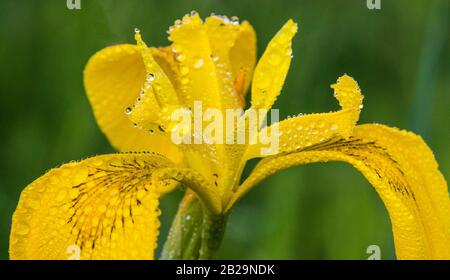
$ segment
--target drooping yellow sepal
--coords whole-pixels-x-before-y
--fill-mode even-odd
[[[221,213],[221,202],[217,192],[209,181],[192,169],[178,167],[161,155],[154,153],[132,153],[97,156],[78,162],[69,163],[52,170],[32,183],[23,191],[13,219],[10,241],[10,259],[68,259],[72,258],[87,259],[153,259],[159,230],[159,217],[158,201],[160,196],[174,189],[175,185],[179,182],[193,189],[207,208],[216,213]]]
[[[347,139],[337,138],[288,154],[269,157],[262,160],[238,189],[227,208],[228,209],[256,184],[268,176],[278,171],[292,166],[316,162],[343,161],[350,163],[362,173],[374,187],[383,201],[389,213],[391,219],[397,256],[398,259],[450,259],[450,200],[447,185],[430,150],[420,137],[412,133],[380,125],[368,125],[356,126],[351,137]]]
[[[159,217],[158,201],[160,194],[160,187],[152,183],[151,176],[155,169],[167,166],[169,162],[162,157],[155,155],[114,154],[94,157],[78,162],[66,164],[58,168],[53,169],[32,183],[23,191],[17,208],[14,214],[10,240],[10,259],[153,259],[159,230]]]

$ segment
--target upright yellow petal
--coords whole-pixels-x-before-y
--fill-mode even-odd
[[[367,125],[355,126],[354,135],[347,139],[337,138],[302,149],[294,153],[264,158],[239,188],[227,208],[232,205],[256,184],[268,176],[280,170],[296,165],[316,162],[343,161],[350,163],[361,172],[374,187],[383,201],[391,218],[397,257],[399,259],[450,259],[450,201],[447,185],[430,150],[420,137],[412,133],[379,125]]]
[[[172,46],[176,56],[179,66],[181,89],[186,100],[191,107],[194,101],[202,101],[205,108],[221,108],[220,88],[218,84],[218,79],[213,60],[211,56],[212,52],[206,29],[202,21],[197,13],[184,16],[182,20],[178,20],[169,30],[169,40],[173,42]]]
[[[250,80],[256,58],[255,47],[256,41],[252,42],[254,34],[248,23],[240,25],[236,19],[230,19],[224,16],[210,16],[205,21],[205,26],[211,50],[211,56],[215,66],[219,87],[221,94],[223,107],[228,109],[235,108],[243,108],[244,92]]]
[[[252,99],[251,97],[252,108],[257,109],[270,109],[281,91],[283,85],[290,65],[292,54],[291,41],[297,30],[297,24],[290,19],[278,32],[270,42],[256,66],[252,83]]]
[[[106,135],[113,146],[120,151],[145,151],[150,150],[163,153],[173,160],[180,160],[181,154],[165,135],[152,135],[147,131],[141,130],[136,128],[132,121],[128,119],[127,112],[128,108],[137,100],[146,79],[146,73],[141,55],[137,46],[131,45],[118,45],[116,46],[108,47],[96,53],[89,61],[84,72],[84,83],[89,100],[93,108],[94,114],[99,125],[102,130]],[[152,111],[157,112],[159,108],[155,107]]]
[[[264,128],[260,131],[260,139],[266,135],[270,137],[273,133],[279,133],[278,142],[278,150],[271,153],[271,155],[283,153],[287,153],[320,143],[336,137],[347,138],[351,133],[358,120],[362,105],[363,96],[356,81],[347,75],[343,75],[338,79],[337,83],[331,86],[334,90],[334,95],[340,103],[341,110],[336,112],[304,115],[289,118],[271,126]],[[260,153],[266,145],[258,144],[249,146],[246,157],[250,158],[266,156]],[[277,125],[277,132],[272,128]]]
[[[240,26],[240,32],[237,37],[234,44],[229,53],[231,66],[234,79],[235,87],[238,94],[245,95],[252,80],[254,68],[256,63],[257,49],[256,33],[248,21],[244,21]]]
[[[151,177],[154,170],[170,164],[163,156],[144,154],[113,154],[90,158],[82,161],[66,164],[58,168],[53,169],[32,183],[22,192],[18,206],[14,214],[10,239],[10,259],[67,259],[71,258],[92,259],[153,259],[159,230],[159,217],[158,201],[160,194],[160,186],[153,184]]]

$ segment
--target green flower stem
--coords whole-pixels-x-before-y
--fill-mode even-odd
[[[207,259],[211,259],[219,249],[223,236],[226,224],[227,216],[214,214],[207,209],[192,192],[188,191],[180,204],[178,211],[172,223],[172,225],[162,251],[160,259],[180,259],[184,260]]]
[[[219,249],[224,235],[228,215],[223,215],[221,214],[217,215],[210,212],[204,211],[203,215],[202,236],[201,248],[200,249],[199,259],[204,260],[212,259]]]

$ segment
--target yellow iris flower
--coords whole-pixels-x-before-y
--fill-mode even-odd
[[[173,126],[169,116],[174,109],[191,107],[194,101],[201,100],[206,108],[230,109],[244,108],[245,94],[251,83],[251,108],[270,110],[280,92],[291,61],[291,42],[298,26],[290,19],[273,38],[256,66],[256,36],[251,24],[213,15],[202,21],[197,13],[192,13],[175,22],[168,32],[171,46],[159,48],[148,48],[136,29],[137,45],[127,44],[108,47],[95,54],[87,64],[84,74],[85,87],[99,126],[115,148],[123,153],[96,156],[76,162],[72,162],[51,170],[23,189],[13,220],[10,241],[10,258],[15,259],[67,259],[70,246],[80,248],[80,259],[153,259],[159,232],[159,198],[181,183],[189,189],[180,206],[181,213],[198,198],[205,217],[200,225],[203,231],[211,229],[208,244],[188,243],[197,258],[209,258],[204,250],[217,248],[220,241],[220,231],[214,223],[227,215],[234,205],[259,182],[279,170],[306,163],[336,161],[348,162],[361,172],[375,188],[387,209],[391,220],[397,259],[450,259],[450,203],[447,185],[430,150],[421,137],[409,132],[376,124],[357,125],[363,97],[356,82],[347,75],[340,77],[332,87],[342,109],[335,112],[297,116],[277,123],[279,131],[279,152],[268,156],[261,153],[262,144],[172,144],[170,136]],[[248,177],[240,183],[242,171],[247,161],[253,158],[262,158]],[[164,252],[166,257],[184,257],[178,252]],[[259,133],[271,132],[272,125],[260,129]]]

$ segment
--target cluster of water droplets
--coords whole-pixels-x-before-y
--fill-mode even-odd
[[[146,92],[150,89],[151,85],[151,84],[155,78],[155,75],[152,73],[148,73],[143,86],[142,87],[140,91],[139,96],[137,99],[138,102],[142,100],[145,96]],[[133,110],[138,103],[126,108],[125,111],[126,115],[131,115],[133,111]]]
[[[287,119],[290,119],[298,117],[301,117],[305,114],[302,113],[300,113],[296,115],[289,115],[288,114]]]
[[[193,17],[197,15],[198,14],[197,11],[193,10],[190,13],[186,14],[180,19],[175,20],[173,25],[169,26],[167,33],[170,34],[177,28],[179,28],[184,24],[189,22],[191,17]]]
[[[224,23],[225,24],[239,25],[240,24],[239,19],[237,16],[233,16],[229,18],[227,16],[221,15],[216,15],[215,13],[211,13],[210,16],[211,17],[215,17],[221,19]]]
[[[339,127],[339,123],[315,122],[298,122],[298,123],[289,125],[289,126],[282,129],[284,131],[283,133],[279,132],[278,136],[280,137],[280,147],[281,151],[291,151],[294,149],[296,150],[310,146],[314,144],[322,142],[330,138],[335,135]]]

